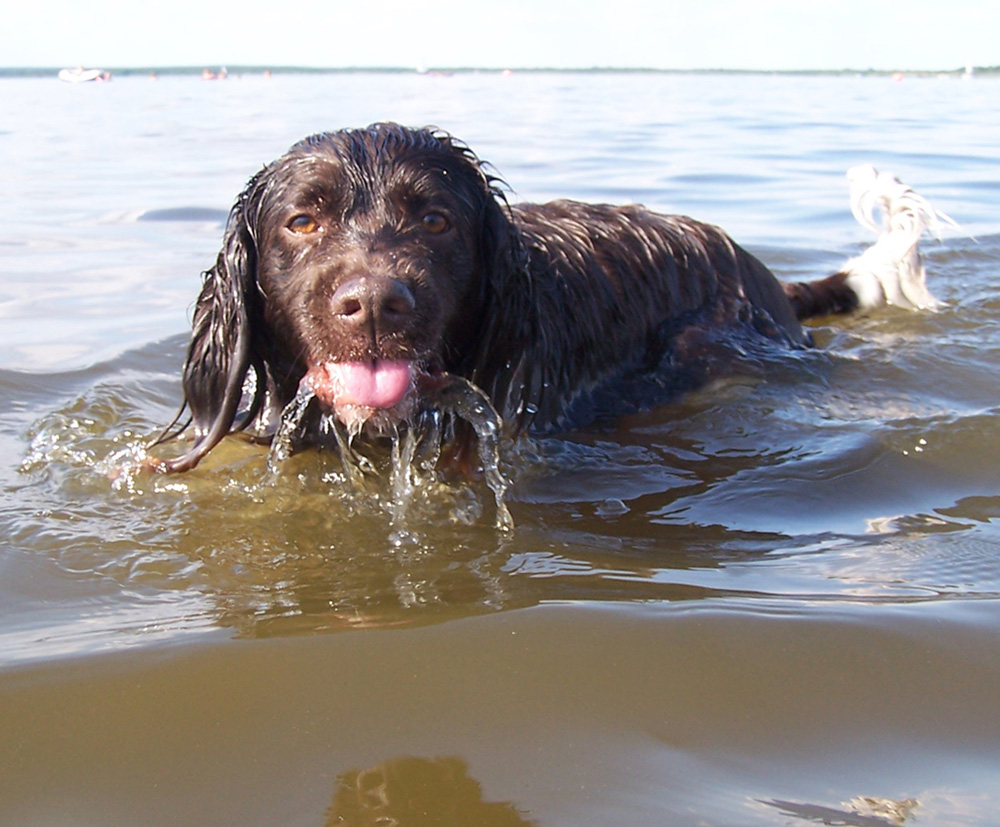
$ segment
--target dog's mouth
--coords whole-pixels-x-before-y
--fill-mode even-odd
[[[418,370],[414,361],[378,359],[370,362],[328,362],[310,367],[301,383],[309,388],[323,406],[350,429],[359,429],[376,414],[382,412],[397,420],[405,419],[413,410]]]

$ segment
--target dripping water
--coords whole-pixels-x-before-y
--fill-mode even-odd
[[[404,427],[392,425],[388,434],[390,441],[389,468],[390,518],[395,527],[402,525],[415,490],[423,478],[434,473],[442,453],[448,416],[468,422],[477,436],[478,457],[486,483],[493,493],[496,507],[496,526],[504,532],[513,529],[514,523],[506,504],[506,495],[510,485],[500,469],[500,441],[502,433],[502,420],[484,392],[467,379],[443,373],[421,391],[421,396],[428,403],[421,413]],[[302,425],[315,395],[304,383],[295,397],[284,409],[268,455],[266,477],[268,483],[274,482],[301,436]],[[361,488],[366,478],[379,473],[375,463],[354,447],[354,440],[361,433],[362,427],[349,431],[330,414],[323,414],[320,419],[321,434],[332,437],[343,464],[346,479],[354,487]]]
[[[391,448],[390,481],[389,480],[390,494],[391,524],[395,531],[395,542],[401,542],[403,538],[399,533],[404,525],[407,511],[418,481],[414,473],[413,461],[417,440],[412,429],[407,429],[401,434],[397,433],[392,439]]]
[[[367,457],[353,447],[353,441],[356,437],[357,433],[349,431],[340,425],[336,418],[325,413],[320,420],[320,430],[323,435],[333,435],[343,466],[345,476],[356,489],[362,486],[366,475],[376,476],[378,471],[374,463]]]
[[[513,530],[514,524],[505,500],[509,484],[500,469],[500,440],[502,432],[502,420],[483,390],[471,382],[461,377],[447,375],[447,379],[433,399],[435,406],[468,422],[473,428],[478,439],[479,457],[487,484],[494,493],[496,505],[496,523],[498,528],[504,531]]]
[[[272,440],[267,460],[266,477],[269,482],[275,480],[279,474],[280,466],[293,452],[296,438],[309,406],[315,396],[311,389],[303,382],[295,397],[283,410],[280,418],[279,427]]]

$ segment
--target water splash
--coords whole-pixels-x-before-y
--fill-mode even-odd
[[[315,398],[315,394],[304,382],[299,388],[295,397],[284,409],[280,418],[279,428],[272,440],[267,460],[266,471],[266,477],[269,482],[275,480],[279,474],[280,466],[290,456],[294,449],[296,439],[310,403]]]
[[[391,441],[390,479],[389,483],[391,495],[390,503],[393,532],[391,539],[398,545],[408,539],[405,529],[406,515],[411,501],[419,481],[413,461],[418,441],[413,429],[407,429]]]
[[[496,506],[496,526],[503,531],[513,530],[514,523],[506,504],[509,483],[500,468],[500,444],[503,421],[484,392],[466,379],[448,374],[441,374],[421,381],[420,396],[426,407],[411,421],[394,422],[384,418],[378,424],[377,431],[389,440],[388,479],[390,520],[397,534],[405,531],[406,516],[416,491],[429,478],[438,479],[438,466],[456,420],[463,420],[471,426],[477,438],[478,459],[486,483],[493,493]],[[320,433],[334,444],[343,463],[345,482],[362,491],[370,478],[380,474],[376,462],[354,446],[364,430],[360,427],[347,428],[330,413],[320,416]],[[266,483],[276,482],[281,466],[291,455],[301,435],[302,426],[315,395],[307,383],[303,383],[296,396],[284,409],[268,455]]]
[[[495,496],[496,508],[496,523],[499,530],[508,531],[514,529],[514,523],[506,504],[505,499],[509,484],[500,469],[500,440],[502,433],[502,420],[484,391],[470,381],[458,376],[443,374],[444,380],[432,398],[436,406],[468,422],[476,433],[480,461],[485,479]]]

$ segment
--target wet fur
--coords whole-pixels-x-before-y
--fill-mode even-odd
[[[485,391],[512,430],[567,425],[566,413],[576,398],[644,367],[671,365],[681,374],[698,358],[697,342],[702,331],[736,329],[799,347],[808,343],[797,319],[854,307],[842,275],[808,285],[781,285],[767,268],[719,229],[685,217],[657,214],[639,206],[594,205],[568,201],[508,206],[499,183],[469,149],[442,131],[377,124],[368,128],[312,135],[254,176],[233,205],[216,265],[207,272],[194,312],[192,337],[183,373],[184,401],[193,421],[195,442],[187,453],[167,463],[168,470],[190,469],[230,431],[244,429],[265,439],[311,365],[327,360],[402,358],[413,360],[429,375],[445,372],[466,377]],[[331,294],[348,279],[370,274],[401,281],[414,298],[414,317],[395,325],[376,325],[364,337],[338,329],[327,310]],[[307,244],[286,232],[290,217],[307,210],[322,222],[324,236]],[[420,232],[419,220],[430,209],[447,215],[449,231],[438,237]]]

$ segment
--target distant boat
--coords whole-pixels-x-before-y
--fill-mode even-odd
[[[106,79],[104,71],[99,69],[85,69],[81,66],[73,69],[63,69],[58,72],[58,78],[62,81],[73,83],[78,83]]]

